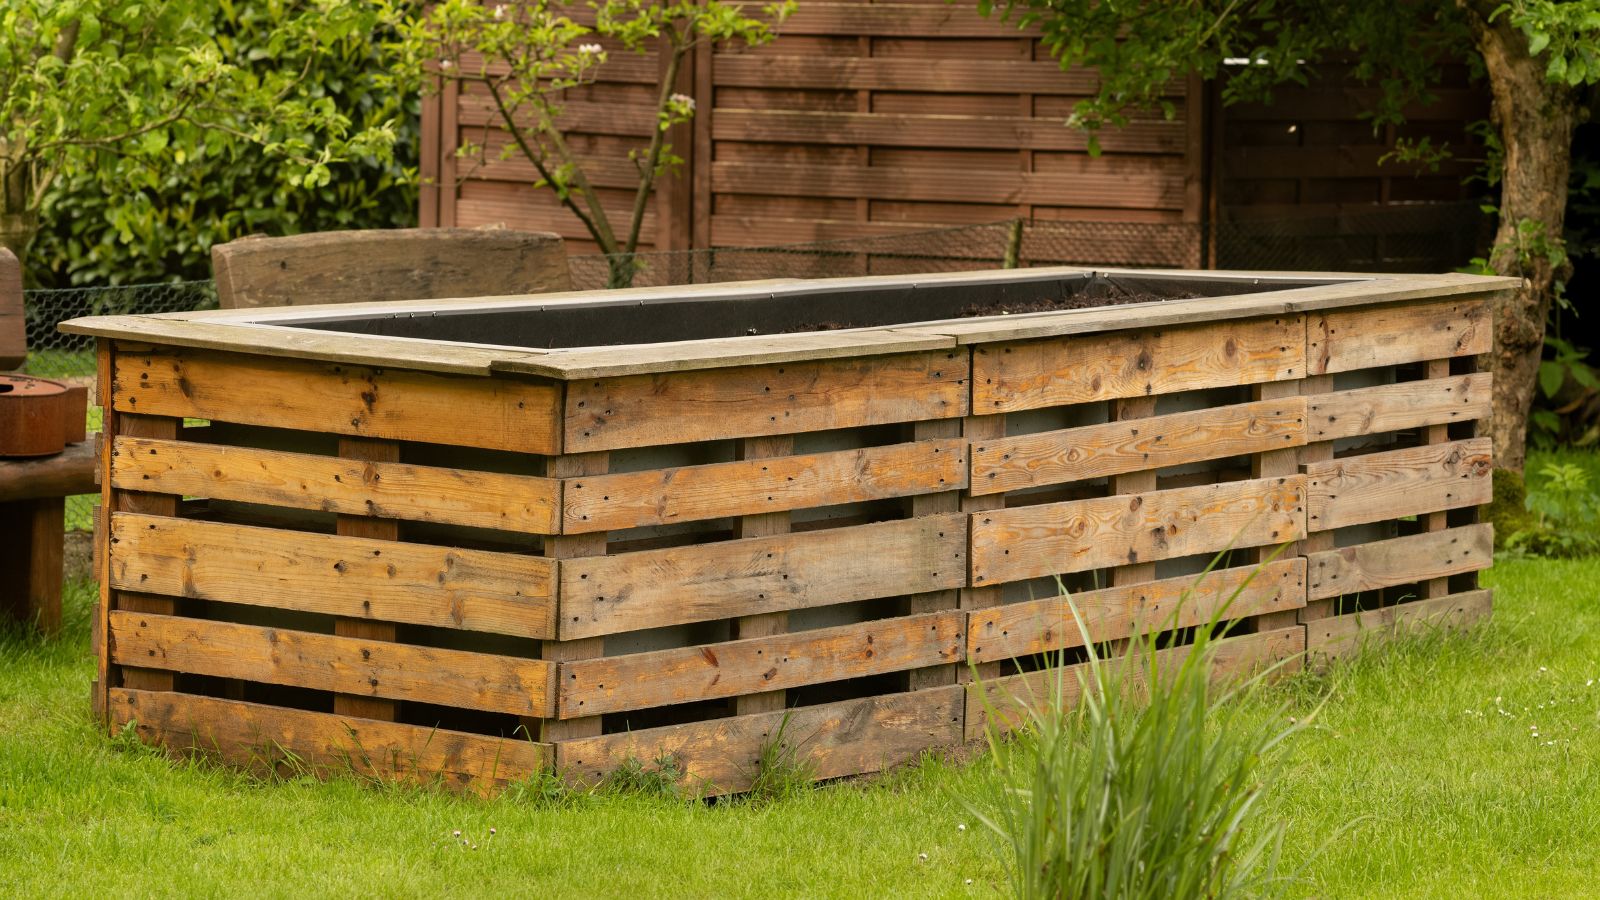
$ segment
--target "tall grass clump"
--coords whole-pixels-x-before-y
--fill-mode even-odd
[[[1263,820],[1257,803],[1276,774],[1272,751],[1299,728],[1282,705],[1263,716],[1261,704],[1238,702],[1259,692],[1270,669],[1230,683],[1214,678],[1226,602],[1194,631],[1189,645],[1163,648],[1161,638],[1178,620],[1129,640],[1126,654],[1113,659],[1092,640],[1075,604],[1067,601],[1088,652],[1087,660],[1068,667],[1064,653],[1051,653],[1034,697],[984,690],[993,770],[988,796],[971,805],[975,814],[1000,838],[1014,895],[1024,898],[1223,898],[1273,893],[1283,880],[1278,871],[1284,823]]]

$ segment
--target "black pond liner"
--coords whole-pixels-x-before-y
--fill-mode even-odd
[[[814,289],[785,284],[778,292],[754,290],[747,294],[703,296],[687,285],[683,295],[663,294],[646,298],[577,300],[539,306],[536,299],[519,306],[438,311],[370,312],[302,320],[277,320],[276,324],[355,334],[546,349],[607,346],[893,326],[947,319],[1249,294],[1336,283],[1325,279],[1265,279],[1087,273],[1020,278],[1014,270],[994,279],[917,284],[913,275],[900,284],[881,282],[859,286],[819,283]]]

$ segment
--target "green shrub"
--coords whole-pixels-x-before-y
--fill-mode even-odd
[[[1284,823],[1261,821],[1257,802],[1274,776],[1273,749],[1300,728],[1280,705],[1271,716],[1259,716],[1260,705],[1236,702],[1262,686],[1265,671],[1230,687],[1212,684],[1220,621],[1195,628],[1193,644],[1162,653],[1155,632],[1131,641],[1128,654],[1117,661],[1105,661],[1091,646],[1088,662],[1065,669],[1063,656],[1053,655],[1047,696],[1018,704],[1022,721],[1008,738],[989,728],[995,773],[987,803],[973,805],[974,813],[998,836],[1008,857],[1012,893],[1023,898],[1126,898],[1229,897],[1266,893],[1275,885]]]
[[[1526,491],[1524,506],[1530,516],[1505,538],[1505,549],[1514,554],[1561,558],[1572,558],[1600,553],[1600,498],[1596,497],[1586,469],[1573,462],[1547,462],[1540,468],[1540,481]]]

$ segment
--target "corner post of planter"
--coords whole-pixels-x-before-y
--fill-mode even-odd
[[[963,490],[954,490],[913,496],[906,501],[907,512],[913,518],[928,515],[961,512]],[[960,609],[960,589],[952,589],[909,595],[905,601],[902,614],[911,615]],[[958,680],[958,662],[911,670],[906,673],[906,689],[911,690],[955,684]],[[912,423],[907,429],[909,440],[918,441],[958,438],[962,436],[963,420],[952,418]],[[960,639],[964,647],[964,633]]]
[[[336,534],[379,541],[398,541],[401,535],[400,521],[393,519],[341,514],[336,519]],[[400,459],[400,445],[397,441],[356,438],[341,438],[338,442],[338,457],[372,463],[397,463]],[[338,714],[387,721],[395,721],[398,714],[398,701],[348,694],[335,694],[333,711]],[[393,623],[341,617],[334,620],[334,635],[373,641],[394,642],[398,636],[397,626]]]
[[[1306,326],[1307,376],[1299,382],[1301,394],[1311,396],[1326,394],[1334,391],[1334,380],[1332,374],[1327,374],[1328,332],[1327,313],[1320,313],[1305,317]],[[1333,440],[1309,441],[1309,425],[1308,421],[1308,441],[1298,452],[1298,472],[1308,473],[1313,466],[1330,462],[1334,459],[1334,444]],[[1332,530],[1311,531],[1308,525],[1306,537],[1292,550],[1300,556],[1309,558],[1313,554],[1331,550],[1335,548],[1335,536]],[[1299,612],[1298,621],[1303,624],[1327,618],[1336,613],[1337,598],[1309,600]]]
[[[730,640],[777,636],[788,631],[788,612],[779,611],[738,617],[730,621]],[[791,514],[787,510],[747,515],[737,518],[733,538],[767,537],[789,533],[791,527]],[[793,453],[794,438],[791,434],[778,436],[745,438],[737,440],[735,456],[739,461],[787,456]],[[787,690],[777,690],[762,693],[743,695],[733,698],[735,715],[780,711],[786,707]]]
[[[1299,473],[1305,447],[1302,445],[1257,453],[1251,458],[1252,477],[1259,478],[1294,476]],[[1252,398],[1257,401],[1286,400],[1329,387],[1310,388],[1313,382],[1332,381],[1325,377],[1320,379],[1305,378],[1262,383],[1252,387]],[[1261,632],[1294,626],[1301,623],[1305,607],[1296,605],[1296,608],[1262,614],[1254,620],[1255,631]],[[1289,544],[1279,556],[1285,560],[1310,552],[1310,539]],[[1251,561],[1260,563],[1269,558],[1276,548],[1268,547],[1250,551]],[[1299,427],[1303,432],[1309,428],[1303,408]],[[1327,446],[1327,458],[1331,458],[1331,442]],[[1332,546],[1330,532],[1328,545]]]
[[[1006,437],[1006,413],[987,415],[971,415],[962,420],[962,434],[967,440],[970,466],[970,455],[983,441]],[[1002,597],[1002,585],[975,585],[974,580],[975,557],[969,545],[968,586],[959,591],[959,608],[964,611],[984,609],[1000,605]],[[1005,494],[996,493],[974,496],[969,489],[961,498],[961,511],[969,514],[969,542],[975,521],[983,512],[1004,509]],[[983,737],[986,725],[984,706],[970,697],[965,706],[964,739],[970,741]],[[957,679],[961,683],[970,683],[974,677],[987,681],[1000,676],[1002,663],[989,662],[961,668]],[[967,627],[970,634],[972,620],[969,615]]]
[[[554,456],[549,459],[546,477],[558,479],[607,474],[610,466],[610,451],[592,451]],[[599,531],[585,534],[548,536],[544,555],[556,560],[607,555],[607,532]],[[551,742],[575,738],[599,736],[602,732],[602,719],[599,715],[566,719],[552,718],[539,720],[538,741]],[[567,641],[549,640],[541,641],[541,658],[557,663],[568,661],[598,658],[604,655],[604,637],[591,637]]]

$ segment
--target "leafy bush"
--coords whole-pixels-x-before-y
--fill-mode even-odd
[[[216,130],[178,123],[141,136],[141,143],[160,147],[159,154],[100,152],[93,164],[59,174],[44,201],[38,231],[27,258],[30,283],[43,287],[210,278],[210,246],[253,233],[277,235],[342,228],[402,227],[415,224],[420,101],[416,93],[400,94],[387,85],[386,33],[351,30],[338,36],[334,55],[304,54],[301,48],[282,45],[282,23],[304,12],[299,3],[216,3],[209,31],[226,61],[258,75],[288,67],[302,73],[310,99],[331,101],[359,130],[394,119],[397,138],[392,162],[371,157],[330,165],[331,179],[319,188],[297,180],[292,168],[266,156],[260,148]]]
[[[992,797],[972,810],[1000,839],[1010,857],[1011,886],[1016,897],[1085,898],[1229,897],[1268,892],[1279,879],[1277,868],[1284,823],[1262,821],[1256,804],[1273,775],[1270,751],[1304,725],[1282,726],[1287,712],[1263,718],[1237,699],[1260,688],[1266,671],[1224,689],[1212,685],[1220,621],[1196,627],[1192,645],[1162,652],[1155,632],[1132,640],[1129,653],[1117,662],[1107,662],[1089,644],[1090,660],[1069,670],[1063,656],[1052,654],[1048,696],[1018,703],[1021,719],[1011,737],[1004,738],[991,726],[987,736],[996,763]],[[1074,606],[1079,629],[1088,635]]]
[[[1600,500],[1596,496],[1587,470],[1575,463],[1548,462],[1540,469],[1541,480],[1526,491],[1525,506],[1533,518],[1506,538],[1505,547],[1512,554],[1563,558],[1600,554]]]

